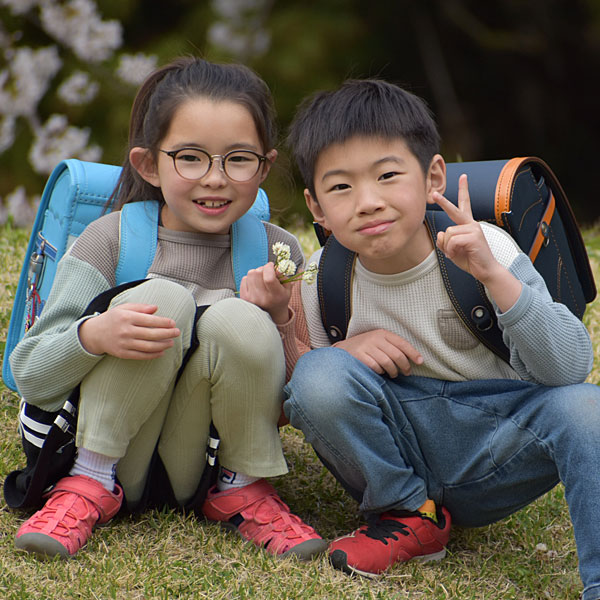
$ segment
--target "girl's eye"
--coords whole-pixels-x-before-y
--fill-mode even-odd
[[[348,184],[342,183],[341,183],[333,185],[330,189],[330,191],[339,191],[347,189],[351,188],[350,187]]]
[[[184,162],[194,162],[198,161],[207,160],[206,158],[201,155],[193,153],[181,153],[177,155],[177,160]]]

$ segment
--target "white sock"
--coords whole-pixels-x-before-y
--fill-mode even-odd
[[[217,489],[220,491],[224,491],[249,485],[261,478],[257,477],[252,477],[239,472],[234,472],[221,466],[219,470],[219,473],[217,481]]]
[[[116,466],[119,459],[103,455],[80,447],[77,451],[75,462],[68,475],[84,475],[94,479],[101,483],[106,489],[112,492],[114,491],[116,474]]]

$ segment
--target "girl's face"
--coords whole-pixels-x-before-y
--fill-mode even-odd
[[[254,201],[260,184],[266,177],[277,152],[271,149],[266,155],[268,160],[263,163],[255,176],[248,181],[240,182],[233,181],[222,171],[220,158],[214,159],[210,170],[199,180],[187,180],[180,176],[175,169],[172,157],[159,150],[156,162],[150,159],[149,154],[145,149],[135,148],[130,153],[131,162],[144,179],[156,187],[160,187],[166,203],[161,214],[163,224],[166,228],[181,231],[221,234],[228,234],[231,224],[248,211]],[[183,102],[175,112],[169,129],[160,146],[160,150],[173,151],[183,148],[196,148],[204,150],[210,155],[223,155],[232,150],[251,150],[259,154],[264,154],[252,116],[245,107],[232,101],[216,101],[200,97]]]

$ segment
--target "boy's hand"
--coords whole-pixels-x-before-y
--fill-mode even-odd
[[[256,269],[250,270],[242,280],[240,286],[240,296],[241,298],[258,306],[269,313],[274,323],[279,324],[286,323],[289,319],[289,311],[288,307],[291,295],[291,285],[282,284],[278,278],[273,263],[270,262],[265,265]]]
[[[446,228],[446,232],[439,232],[437,238],[437,245],[440,250],[459,267],[468,272],[484,284],[494,270],[499,266],[489,247],[479,223],[473,219],[468,188],[467,176],[464,174],[459,177],[458,202],[458,208],[438,192],[434,192],[433,199],[457,225]]]
[[[165,350],[173,346],[173,339],[180,335],[180,330],[176,327],[173,319],[154,315],[158,307],[154,305],[127,303],[109,308],[106,312],[86,320],[79,326],[79,336],[82,346],[90,353],[99,355],[108,354],[122,359],[149,360],[162,356]]]
[[[443,253],[459,267],[469,273],[485,286],[501,311],[505,312],[514,305],[520,294],[522,286],[520,282],[505,268],[498,262],[492,253],[479,223],[474,220],[472,212],[468,187],[467,174],[462,174],[459,179],[458,188],[458,206],[454,205],[438,192],[434,192],[433,199],[457,225],[446,228],[446,232],[439,232],[437,238],[437,246]]]
[[[409,376],[411,368],[411,362],[422,365],[423,359],[419,352],[405,339],[393,333],[383,329],[379,329],[363,333],[333,344],[338,348],[344,349],[378,374],[386,374],[393,378],[397,377],[399,373]]]

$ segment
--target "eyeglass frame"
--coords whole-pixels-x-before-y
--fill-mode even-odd
[[[261,165],[267,161],[268,157],[252,150],[241,148],[232,150],[224,154],[216,154],[212,155],[202,148],[194,147],[186,147],[175,150],[168,151],[163,149],[157,149],[172,158],[175,171],[179,176],[188,181],[198,181],[208,175],[212,169],[214,163],[214,159],[220,158],[220,169],[228,179],[235,183],[244,183],[251,180],[260,171]],[[232,178],[227,172],[225,168],[225,161],[227,157],[237,152],[246,152],[254,155],[260,160],[256,171],[250,178],[241,181]],[[189,178],[182,175],[179,171],[176,164],[176,154],[186,150],[190,150],[202,152],[209,158],[209,166],[205,173],[200,177],[196,178]]]

